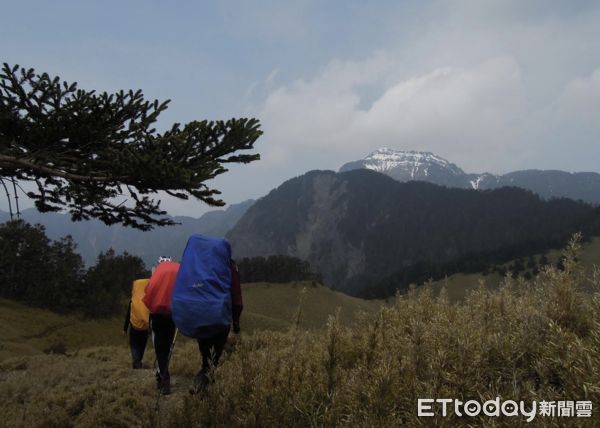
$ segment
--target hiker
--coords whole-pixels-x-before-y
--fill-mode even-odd
[[[150,279],[138,279],[133,282],[132,287],[132,293],[125,319],[124,328],[124,335],[129,329],[129,343],[131,352],[133,369],[142,369],[142,362],[147,342],[149,326],[149,311],[142,299],[144,296],[146,288]]]
[[[211,371],[218,363],[226,343],[232,326],[236,338],[240,331],[240,317],[243,307],[239,272],[231,257],[230,244],[224,239],[208,238],[195,234],[190,237],[184,252],[172,297],[173,319],[181,333],[197,340],[202,359],[202,366],[195,378],[190,393],[195,393],[205,390],[211,381]]]
[[[150,326],[152,334],[152,338],[158,365],[156,376],[157,382],[157,387],[161,394],[167,395],[171,393],[170,384],[170,376],[168,367],[171,347],[175,334],[175,327],[171,315],[171,307],[170,302],[174,284],[179,268],[179,263],[172,261],[170,257],[163,257],[161,256],[153,270],[143,301],[150,311]]]
[[[211,336],[204,338],[198,338],[197,340],[202,359],[202,366],[195,378],[191,393],[194,394],[206,389],[210,382],[210,371],[217,366],[218,362],[229,337],[230,330],[230,326],[225,326]],[[232,278],[231,283],[232,315],[232,329],[237,341],[240,333],[240,316],[243,308],[241,290],[239,271],[235,262],[231,259],[231,274]]]

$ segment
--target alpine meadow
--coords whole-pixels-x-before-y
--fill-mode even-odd
[[[0,79],[0,426],[9,428],[118,427],[600,427],[600,167],[600,3],[581,1],[452,0],[243,2],[85,2],[33,0],[3,4]]]
[[[174,391],[156,408],[150,367],[137,374],[128,369],[127,349],[114,335],[120,321],[85,321],[59,316],[7,302],[2,302],[2,321],[15,327],[3,333],[3,346],[1,408],[8,426],[410,426],[423,425],[414,409],[417,398],[438,397],[476,397],[483,401],[499,397],[516,397],[530,404],[532,400],[558,401],[566,397],[579,397],[596,402],[600,397],[599,378],[600,334],[600,269],[585,269],[577,262],[580,246],[576,239],[565,250],[564,271],[547,265],[534,280],[507,277],[497,289],[485,289],[484,282],[459,302],[451,303],[448,289],[435,296],[429,290],[415,289],[386,303],[362,303],[311,284],[281,285],[245,284],[248,309],[248,333],[228,350],[215,373],[215,383],[201,400],[186,393],[186,379],[193,375],[199,362],[193,341],[179,342],[173,356]],[[525,424],[525,419],[504,417],[494,422],[501,427]],[[488,416],[464,418],[472,426],[488,424]],[[555,426],[557,422],[537,416],[532,426]],[[458,422],[439,417],[427,422],[452,427]],[[572,422],[572,426],[595,426],[599,420],[595,419]],[[324,314],[334,307],[339,308],[326,318]],[[278,288],[275,295],[266,294],[269,289]]]

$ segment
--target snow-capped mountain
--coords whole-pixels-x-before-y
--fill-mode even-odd
[[[401,182],[412,181],[426,181],[443,186],[482,190],[510,186],[525,188],[534,192],[545,198],[558,197],[565,197],[596,204],[600,204],[600,174],[589,172],[568,173],[563,171],[545,170],[531,170],[517,171],[501,175],[496,175],[488,173],[474,174],[467,173],[456,165],[430,152],[404,151],[387,148],[381,148],[371,153],[363,159],[347,163],[340,168],[340,173],[356,169],[370,169],[387,175]]]
[[[399,181],[427,181],[432,183],[454,187],[465,188],[465,179],[467,175],[463,170],[454,164],[430,152],[406,151],[401,151],[388,148],[382,148],[373,152],[363,159],[345,164],[339,171],[343,172],[355,169],[368,169],[383,173]]]
[[[382,148],[373,152],[361,161],[366,169],[370,169],[379,172],[387,172],[396,168],[400,168],[409,172],[413,180],[420,175],[428,176],[430,169],[444,169],[455,175],[463,175],[464,171],[455,165],[440,157],[430,152],[406,151],[400,151],[387,148]]]

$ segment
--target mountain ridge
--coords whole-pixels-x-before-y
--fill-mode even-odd
[[[345,172],[356,169],[370,169],[387,175],[401,182],[412,181],[425,181],[440,185],[465,189],[486,190],[509,186],[514,186],[533,191],[546,199],[556,197],[566,197],[595,204],[600,204],[600,174],[593,172],[569,172],[558,170],[527,169],[510,172],[505,174],[477,173],[467,173],[459,167],[443,158],[430,152],[409,151],[397,150],[385,147],[372,152],[363,159],[346,163],[338,171]]]
[[[50,239],[57,239],[70,234],[77,246],[77,251],[82,257],[86,265],[93,265],[100,252],[112,248],[117,252],[126,252],[140,257],[148,267],[154,264],[159,256],[164,255],[178,259],[182,253],[189,236],[194,233],[200,233],[208,236],[223,237],[255,201],[251,199],[239,203],[229,205],[226,209],[208,211],[198,218],[186,216],[175,216],[170,218],[181,224],[170,226],[158,227],[146,232],[119,225],[108,226],[98,220],[92,220],[77,222],[72,222],[69,214],[61,213],[39,213],[34,207],[24,210],[21,217],[31,223],[40,223],[45,227],[47,235]],[[9,220],[9,214],[0,210],[0,222]]]
[[[256,202],[228,233],[235,257],[285,255],[307,260],[314,270],[322,274],[325,283],[338,290],[362,297],[386,297],[410,283],[463,270],[483,269],[487,264],[518,257],[561,245],[576,231],[600,231],[600,210],[589,205],[564,198],[546,201],[530,191],[513,187],[479,191],[450,188],[420,181],[400,182],[377,172],[360,169],[339,173],[328,171],[312,171],[287,181]]]

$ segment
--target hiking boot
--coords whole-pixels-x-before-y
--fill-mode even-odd
[[[163,395],[167,395],[171,394],[170,378],[171,377],[167,375],[160,381],[159,386],[160,393]]]
[[[140,361],[134,361],[132,364],[133,369],[142,369],[142,362]]]
[[[193,384],[189,391],[191,393],[190,394],[194,395],[203,392],[207,389],[209,383],[209,379],[207,377],[204,373],[198,373],[194,379]]]

